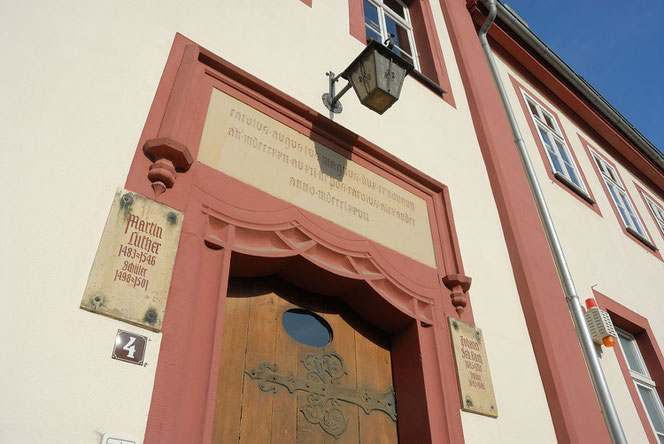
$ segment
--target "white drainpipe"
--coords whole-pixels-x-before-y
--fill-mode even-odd
[[[585,321],[583,310],[562,247],[527,150],[494,59],[487,37],[488,30],[493,23],[497,13],[495,0],[486,0],[482,2],[489,8],[489,13],[479,33],[479,38],[487,59],[491,72],[496,84],[513,134],[514,140],[521,158],[532,193],[544,228],[563,288],[590,375],[607,427],[613,443],[626,444],[627,442],[618,416],[591,336]]]

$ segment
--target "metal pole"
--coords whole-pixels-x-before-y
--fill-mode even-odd
[[[351,87],[350,81],[338,94],[336,94],[332,100],[332,104],[333,108],[335,103],[336,104],[340,99]]]
[[[618,416],[593,342],[584,317],[583,311],[562,247],[527,150],[513,112],[492,53],[487,37],[488,30],[493,23],[497,13],[495,0],[488,0],[489,13],[479,32],[479,38],[501,98],[513,135],[515,143],[518,149],[535,202],[548,239],[552,255],[554,259],[581,346],[583,353],[600,406],[611,438],[614,443],[626,444],[627,442]]]
[[[329,78],[329,92],[322,95],[322,100],[324,104],[330,112],[330,118],[333,119],[334,114],[337,114],[341,112],[343,108],[339,100],[351,87],[350,81],[338,94],[335,94],[335,84],[341,75],[336,75],[331,71],[326,73]]]

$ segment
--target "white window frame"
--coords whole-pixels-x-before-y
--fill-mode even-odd
[[[420,71],[419,59],[412,27],[408,6],[402,0],[393,0],[400,4],[404,10],[404,17],[402,17],[385,4],[383,0],[365,0],[377,8],[379,23],[376,24],[381,28],[376,30],[367,23],[366,12],[364,17],[365,29],[369,27],[374,31],[381,35],[381,43],[385,42],[388,38],[387,26],[385,20],[385,14],[394,21],[406,29],[409,43],[411,48],[412,54],[411,54],[395,44],[395,48],[412,58],[415,70]]]
[[[642,195],[648,206],[657,224],[658,224],[662,234],[664,235],[664,208],[657,203],[650,199],[646,194],[642,192]]]
[[[626,190],[626,188],[615,168],[599,154],[595,151],[591,149],[591,156],[594,160],[600,172],[600,174],[618,211],[621,220],[626,229],[632,234],[652,246],[652,242],[649,237],[644,225],[639,216],[633,203]]]
[[[618,328],[616,328],[619,338],[619,343],[625,357],[625,360],[645,412],[647,416],[654,434],[660,442],[664,442],[664,429],[657,431],[653,425],[653,421],[642,397],[639,386],[650,392],[654,395],[655,405],[655,414],[659,416],[659,423],[664,425],[664,407],[656,389],[655,383],[650,376],[635,338],[632,334]],[[639,369],[634,369],[630,366],[625,347],[629,347],[633,356],[637,359],[638,363]]]
[[[546,110],[530,95],[521,89],[522,94],[529,114],[535,124],[537,136],[541,142],[554,175],[566,184],[576,190],[580,192],[589,199],[590,197],[579,169],[566,142],[555,116]],[[545,132],[552,142],[552,144],[546,142],[541,132]],[[561,172],[556,167],[556,162],[560,166]],[[576,181],[572,178],[572,174],[576,177]],[[530,105],[534,107],[536,112],[535,113]]]

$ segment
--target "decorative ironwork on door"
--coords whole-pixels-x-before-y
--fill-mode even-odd
[[[253,379],[258,380],[259,387],[262,391],[277,393],[277,386],[284,386],[292,395],[297,391],[306,392],[307,402],[300,410],[308,422],[319,425],[326,432],[336,437],[342,434],[346,429],[348,422],[348,416],[342,408],[342,402],[358,405],[368,415],[375,410],[382,411],[396,422],[396,406],[394,390],[390,388],[384,392],[379,392],[365,388],[353,388],[341,386],[341,380],[347,373],[343,360],[334,350],[317,354],[308,354],[300,361],[308,372],[304,379],[299,379],[291,373],[284,375],[277,374],[277,365],[266,361],[262,362],[259,369],[252,368],[244,371]]]

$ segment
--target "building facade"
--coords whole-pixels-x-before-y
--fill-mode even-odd
[[[286,1],[108,4],[75,2],[1,7],[8,64],[2,72],[2,153],[10,209],[3,220],[2,335],[8,339],[1,366],[1,442],[174,442],[610,442],[548,243],[497,90],[476,34],[488,15],[485,2],[371,0],[342,2]],[[664,281],[661,247],[664,243],[664,161],[658,152],[552,54],[543,54],[537,39],[510,11],[498,4],[498,18],[489,33],[492,50],[582,299],[594,298],[618,329],[617,346],[596,348],[628,442],[656,442],[663,437],[664,360],[660,350],[664,312],[656,306]],[[383,42],[392,33],[396,52],[416,68],[406,79],[399,100],[382,116],[362,106],[351,90],[342,98],[343,112],[332,115],[321,101],[332,73],[340,74],[366,46],[367,36]],[[111,357],[119,329],[147,340],[140,366]],[[114,217],[121,218],[128,244],[111,254],[125,269],[114,270],[101,255]],[[169,248],[161,226],[130,208],[129,200],[162,209],[179,233]],[[292,330],[287,315],[323,326],[323,342]],[[475,366],[475,391],[466,391],[464,363]],[[110,284],[89,292],[99,273],[110,273]],[[458,339],[462,326],[478,327],[473,338]],[[132,342],[120,346],[133,358]],[[153,291],[163,285],[161,300]]]

